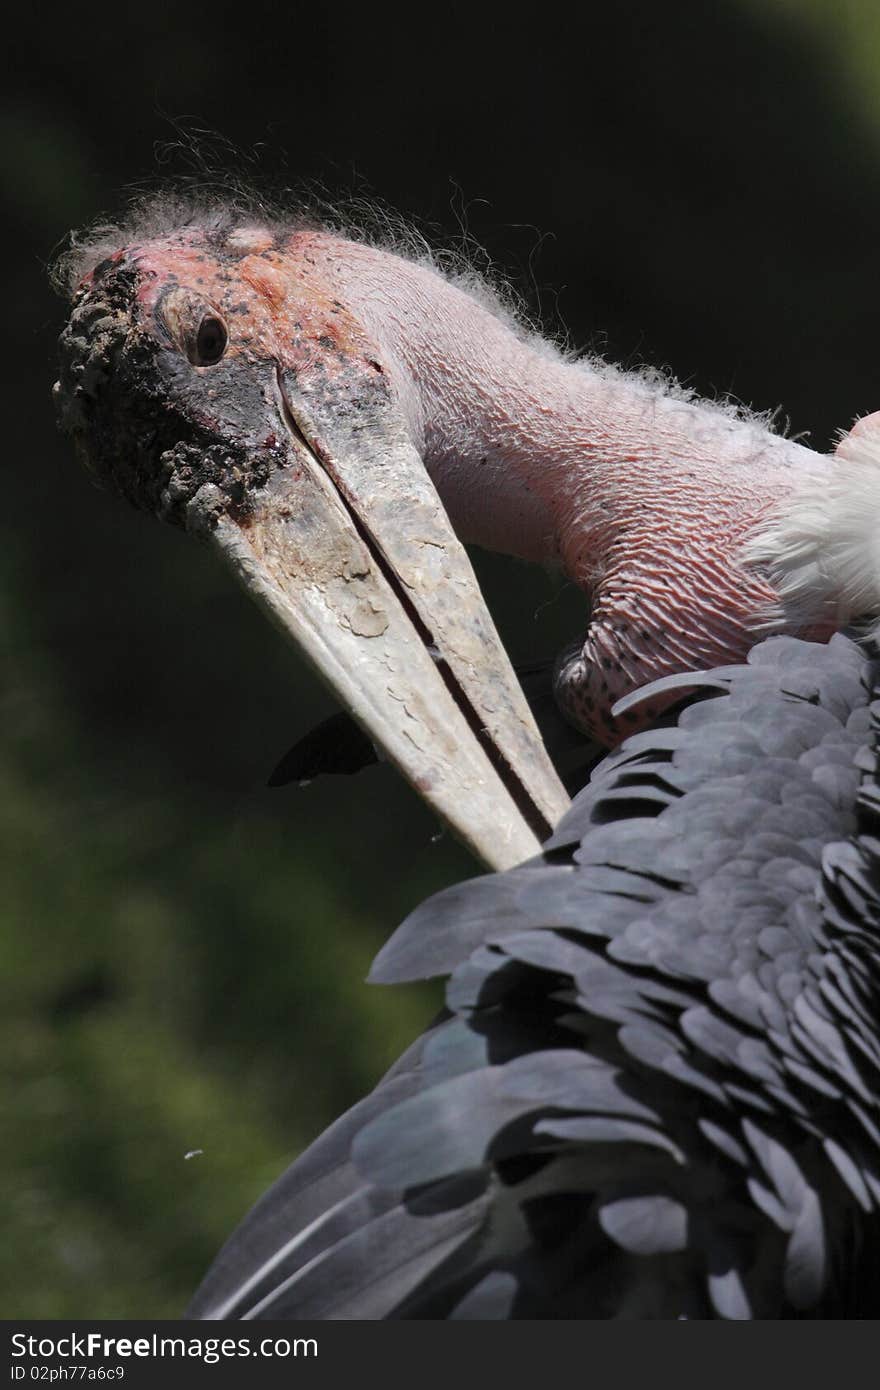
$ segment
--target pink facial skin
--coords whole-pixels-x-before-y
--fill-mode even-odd
[[[635,376],[565,359],[538,339],[529,339],[463,289],[426,265],[317,230],[277,236],[261,227],[240,227],[219,245],[191,227],[126,251],[145,279],[140,298],[146,314],[157,304],[172,278],[222,315],[230,333],[228,351],[250,361],[270,356],[306,390],[339,390],[341,410],[352,399],[353,383],[389,390],[461,539],[542,564],[559,565],[591,601],[591,621],[585,639],[561,659],[556,678],[556,695],[566,716],[586,733],[609,745],[660,712],[658,702],[617,724],[609,712],[617,698],[660,676],[738,661],[767,630],[784,630],[773,589],[738,559],[745,537],[768,510],[786,499],[806,473],[826,470],[826,458],[709,404],[691,403]],[[800,633],[821,640],[831,634],[827,621]]]

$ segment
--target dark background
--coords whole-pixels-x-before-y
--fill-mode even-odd
[[[441,248],[474,244],[477,262],[510,279],[549,331],[627,362],[665,364],[693,386],[785,412],[818,449],[880,400],[877,359],[880,187],[874,71],[880,63],[880,30],[870,2],[761,5],[731,0],[536,6],[524,22],[507,6],[488,19],[471,6],[392,13],[253,1],[238,7],[78,7],[23,12],[10,42],[0,142],[6,441],[0,521],[0,641],[4,655],[0,739],[0,1205],[0,1307],[6,1317],[174,1316],[226,1232],[297,1149],[370,1084],[432,1011],[432,993],[364,987],[369,958],[411,905],[474,867],[387,768],[285,791],[267,791],[265,777],[295,737],[330,709],[328,698],[261,616],[194,543],[93,490],[55,433],[49,394],[63,306],[47,288],[46,263],[68,228],[118,210],[132,181],[164,178],[191,165],[192,131],[219,132],[196,140],[209,162],[264,183],[316,180],[332,196],[374,196],[418,223]],[[582,621],[575,596],[541,573],[478,561],[515,659],[551,653]]]

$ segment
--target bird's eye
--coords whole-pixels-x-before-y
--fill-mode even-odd
[[[226,327],[222,320],[214,315],[206,315],[201,321],[196,336],[194,353],[192,358],[194,365],[209,366],[216,364],[224,355],[228,340],[228,335]]]

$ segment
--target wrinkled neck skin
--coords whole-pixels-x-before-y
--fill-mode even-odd
[[[292,239],[291,251],[309,261],[358,318],[382,352],[400,407],[457,532],[464,541],[534,562],[561,565],[571,578],[591,592],[620,552],[682,558],[682,549],[703,552],[713,564],[733,565],[743,537],[766,510],[785,496],[803,472],[827,468],[826,459],[749,421],[737,420],[708,404],[694,405],[664,394],[661,388],[615,371],[567,361],[538,339],[527,341],[461,289],[427,267],[321,233],[299,233]],[[763,584],[745,577],[749,603],[766,606],[773,597]]]

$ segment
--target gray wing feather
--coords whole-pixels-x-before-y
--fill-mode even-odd
[[[873,661],[853,643],[838,635],[825,647],[778,637],[758,645],[745,665],[660,682],[647,693],[694,690],[697,698],[672,725],[634,735],[599,765],[537,860],[448,889],[419,907],[380,951],[372,976],[387,982],[447,973],[449,1018],[413,1049],[402,1067],[312,1147],[257,1207],[219,1258],[192,1308],[200,1316],[221,1305],[239,1316],[680,1317],[876,1316],[880,1302],[880,1083],[880,805]]]

